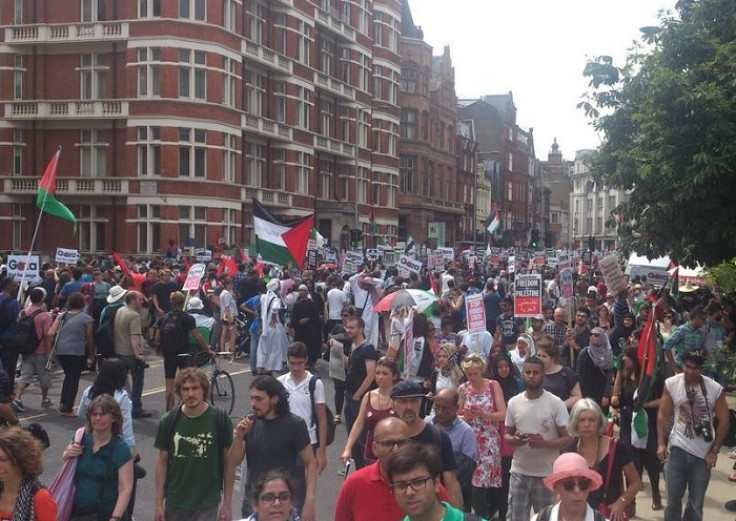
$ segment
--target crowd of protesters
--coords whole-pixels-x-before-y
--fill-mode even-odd
[[[0,419],[12,424],[30,405],[22,393],[36,381],[41,389],[40,408],[51,408],[56,399],[62,417],[75,417],[81,372],[98,370],[101,356],[95,333],[114,314],[114,362],[132,380],[126,389],[114,385],[114,401],[99,410],[115,420],[124,404],[127,434],[121,425],[111,428],[117,443],[133,449],[131,420],[152,416],[141,401],[146,360],[158,354],[171,357],[161,333],[171,315],[178,317],[187,349],[213,355],[215,351],[244,355],[237,327],[247,328],[249,360],[255,379],[250,394],[255,417],[239,422],[233,439],[223,439],[219,467],[226,504],[232,499],[230,475],[239,459],[258,457],[238,442],[266,443],[263,420],[291,422],[305,427],[290,430],[297,448],[290,461],[304,461],[264,484],[261,478],[284,469],[262,460],[247,481],[243,515],[253,515],[276,502],[289,505],[287,518],[302,509],[302,519],[314,519],[315,468],[325,470],[326,460],[308,412],[299,418],[300,405],[282,403],[289,394],[275,377],[290,369],[292,376],[280,379],[296,389],[325,365],[335,389],[334,423],[347,425],[349,437],[341,459],[359,469],[347,481],[379,476],[395,494],[415,494],[427,484],[411,478],[391,485],[390,461],[407,441],[436,446],[441,462],[436,474],[444,505],[490,519],[493,515],[522,521],[554,504],[555,496],[542,479],[551,474],[559,453],[577,452],[600,477],[602,485],[586,496],[589,505],[617,521],[634,514],[642,472],[648,470],[653,510],[667,509],[667,519],[679,519],[685,488],[677,479],[668,480],[664,498],[659,487],[660,460],[698,470],[699,487],[689,487],[686,511],[701,515],[707,481],[729,424],[717,365],[733,348],[736,316],[734,302],[688,283],[657,288],[638,278],[614,295],[600,276],[576,275],[573,298],[563,299],[559,274],[553,267],[487,266],[460,256],[439,269],[406,274],[377,262],[367,262],[354,273],[343,273],[335,264],[323,263],[313,269],[282,268],[253,262],[208,262],[200,287],[181,294],[189,265],[176,251],[160,260],[100,258],[72,266],[43,265],[40,281],[24,289],[25,299],[18,305],[16,280],[0,273],[0,314],[8,318],[0,323]],[[209,389],[198,373],[182,372],[188,361],[175,355],[165,365],[169,410],[175,393],[182,399],[182,416],[212,415],[200,397]],[[639,343],[646,324],[653,324],[660,363],[643,406],[649,430],[643,446],[635,443],[637,396],[643,376]],[[539,269],[545,281],[541,315],[524,321],[514,316],[514,274]],[[405,288],[434,292],[437,302],[420,312],[407,303],[379,313],[373,310],[382,298]],[[12,346],[18,317],[39,311],[33,318],[40,341],[33,352],[20,355]],[[483,295],[487,331],[467,333],[465,298],[477,292]],[[166,500],[166,518],[192,512],[198,506],[163,489],[157,492],[157,510]],[[359,512],[354,497],[341,493],[335,519],[384,519],[374,511]],[[165,431],[170,412],[161,421],[156,446],[166,455],[171,449]],[[51,358],[65,372],[59,393],[50,385]],[[212,490],[205,502],[206,515],[231,515],[229,504],[217,511]],[[170,467],[180,487],[186,484],[190,470]],[[279,482],[279,495],[258,491]],[[64,455],[75,458],[83,454],[71,444]],[[108,510],[133,512],[119,501]],[[387,420],[394,418],[410,426],[406,431]],[[130,450],[120,458],[120,470],[129,462]],[[253,404],[260,398],[273,401],[269,407]],[[195,395],[189,406],[184,393]],[[128,469],[120,476],[129,484]]]

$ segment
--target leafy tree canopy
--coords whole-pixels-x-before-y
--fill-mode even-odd
[[[623,67],[616,67],[610,57],[600,56],[587,63],[584,74],[590,81],[591,92],[581,106],[592,119],[595,126],[606,138],[591,161],[590,167],[597,182],[629,190],[630,199],[611,212],[623,217],[622,235],[625,246],[650,257],[669,255],[677,262],[691,267],[698,263],[713,266],[736,255],[736,0],[679,0],[676,14],[661,14],[659,27],[642,29],[643,39],[629,54]]]

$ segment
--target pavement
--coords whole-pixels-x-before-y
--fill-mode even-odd
[[[136,521],[153,521],[155,486],[154,466],[157,453],[153,446],[157,426],[164,409],[164,394],[163,361],[152,354],[149,358],[150,367],[146,371],[143,401],[145,408],[153,413],[153,417],[134,421],[134,428],[142,464],[148,471],[148,475],[138,482],[138,488],[135,513]],[[61,417],[58,411],[58,400],[63,374],[55,373],[49,396],[55,404],[48,408],[41,408],[40,388],[34,383],[22,394],[26,412],[19,415],[23,425],[33,422],[40,422],[49,434],[51,445],[45,455],[45,470],[41,480],[48,484],[61,466],[61,454],[76,430],[83,423],[81,419]],[[327,450],[328,466],[317,482],[316,517],[318,521],[328,521],[333,519],[334,506],[339,489],[344,479],[336,473],[341,467],[339,457],[348,435],[343,424],[336,429],[335,441]],[[705,502],[704,519],[710,521],[736,520],[736,513],[727,512],[723,507],[724,502],[736,498],[736,484],[727,481],[735,460],[728,459],[729,448],[723,447],[712,475]],[[247,358],[232,363],[222,362],[220,366],[232,374],[236,389],[236,400],[232,418],[235,423],[250,410],[247,395],[252,376]],[[634,519],[650,521],[664,521],[664,511],[651,511],[651,488],[646,472],[643,477],[644,488],[637,496],[637,514]],[[331,380],[327,375],[327,366],[323,362],[316,374],[322,377],[325,384],[328,405],[334,410],[334,390]],[[94,379],[94,374],[84,374],[80,383],[79,395]],[[233,513],[238,513],[243,493],[235,490],[233,504]],[[730,407],[736,409],[736,395],[730,394],[726,396]],[[660,479],[660,487],[664,504],[666,500],[664,479]]]

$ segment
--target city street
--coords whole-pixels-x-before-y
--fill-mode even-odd
[[[153,446],[156,429],[164,404],[162,360],[152,354],[149,358],[150,368],[146,370],[145,386],[143,403],[145,408],[155,414],[150,419],[134,420],[134,427],[138,448],[148,475],[138,483],[136,506],[136,520],[141,521],[153,520],[154,500],[154,464],[157,453]],[[23,399],[27,412],[19,415],[24,425],[34,421],[43,424],[52,442],[45,459],[46,466],[42,481],[49,483],[61,465],[61,453],[73,434],[74,430],[82,424],[81,420],[61,418],[56,408],[62,377],[62,373],[56,373],[50,394],[55,406],[46,410],[40,408],[40,393],[36,384],[32,385],[24,394]],[[317,519],[321,521],[332,520],[335,500],[343,478],[336,473],[339,468],[339,455],[347,437],[344,426],[337,428],[335,441],[328,449],[328,467],[318,480],[316,505]],[[736,497],[736,488],[727,480],[733,461],[727,457],[727,450],[724,446],[712,477],[705,503],[705,517],[714,520],[730,519],[734,516],[723,509],[723,502]],[[236,401],[233,417],[235,423],[248,409],[247,390],[252,378],[247,358],[229,365],[226,361],[221,365],[233,375],[236,388]],[[638,495],[636,519],[659,521],[664,519],[663,511],[655,512],[651,511],[651,489],[646,472],[643,478],[644,490]],[[325,380],[328,404],[334,409],[334,389],[327,375],[326,364],[322,364],[319,374]],[[242,493],[235,491],[232,511],[238,513],[242,498]],[[93,375],[86,374],[80,384],[80,392],[93,381]],[[733,396],[728,396],[729,406],[735,408],[736,400]],[[660,488],[665,499],[665,485],[663,479]]]

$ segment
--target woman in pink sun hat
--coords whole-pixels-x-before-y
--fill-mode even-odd
[[[547,507],[533,517],[531,521],[606,521],[605,517],[587,504],[588,495],[590,491],[598,489],[602,484],[602,478],[598,473],[589,468],[585,458],[576,453],[566,453],[559,456],[554,462],[552,474],[542,480],[545,486],[556,493],[558,500],[555,504]]]

